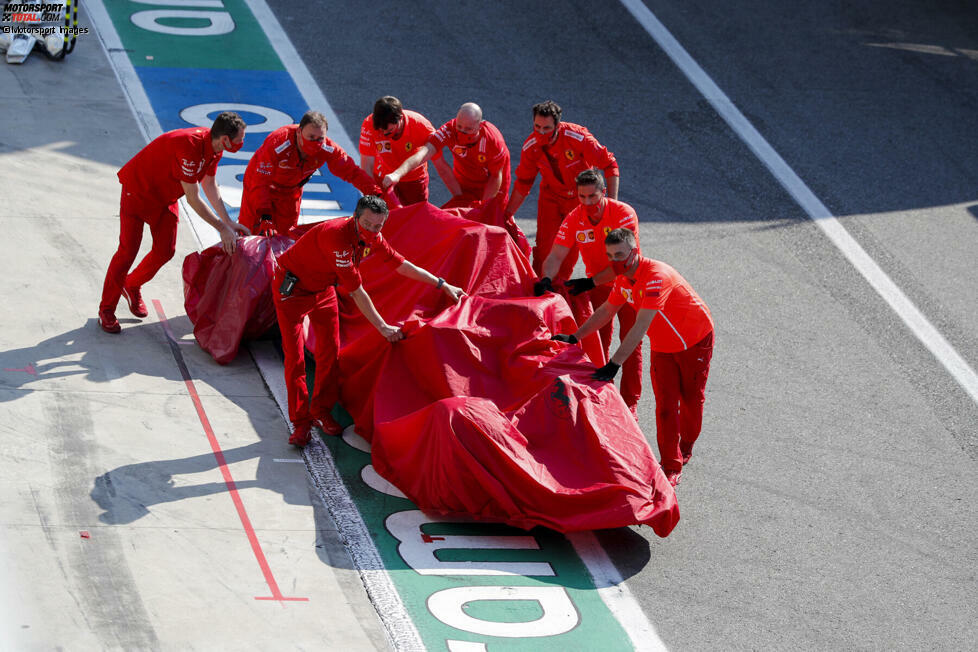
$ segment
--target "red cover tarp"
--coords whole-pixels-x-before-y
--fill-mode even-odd
[[[342,399],[360,434],[371,442],[374,468],[424,510],[445,514],[463,514],[526,528],[541,524],[564,532],[640,524],[650,525],[659,536],[667,536],[680,517],[674,494],[643,435],[614,386],[589,379],[594,367],[580,348],[550,341],[550,334],[576,329],[567,303],[557,295],[530,297],[534,278],[528,262],[504,229],[476,224],[424,203],[393,211],[382,233],[410,261],[462,287],[470,296],[455,307],[441,291],[397,275],[392,267],[368,258],[360,265],[365,287],[387,323],[402,323],[408,338],[391,346],[363,318],[348,297],[341,296],[341,347]]]
[[[186,313],[194,326],[194,334],[198,344],[220,364],[227,364],[236,357],[242,340],[258,338],[277,323],[272,294],[271,284],[275,269],[275,259],[295,241],[287,236],[258,237],[250,236],[238,240],[235,252],[230,256],[225,254],[219,244],[187,255],[182,267]]]

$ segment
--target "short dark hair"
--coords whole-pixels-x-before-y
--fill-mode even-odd
[[[390,214],[386,201],[377,195],[365,195],[358,200],[353,216],[356,220],[360,217],[364,210],[369,210],[375,213],[386,215]]]
[[[398,98],[391,96],[384,96],[377,100],[374,106],[372,115],[373,125],[375,129],[383,129],[399,121],[403,114],[403,106]]]
[[[605,239],[605,245],[611,245],[623,243],[629,244],[633,249],[636,245],[636,238],[634,233],[631,229],[625,228],[617,228],[608,233]]]
[[[553,117],[555,126],[560,123],[562,112],[561,106],[560,108],[552,99],[533,105],[533,116]]]
[[[211,138],[214,139],[224,136],[229,136],[232,140],[238,135],[240,131],[246,128],[247,124],[236,112],[226,111],[219,114],[215,119],[211,128],[210,133]]]
[[[299,123],[299,128],[300,130],[308,124],[313,124],[320,127],[324,130],[328,130],[328,122],[325,116],[321,112],[310,110],[303,115]]]
[[[604,176],[601,170],[597,168],[589,168],[579,173],[575,179],[576,186],[595,185],[599,190],[603,190],[606,188],[606,184]]]

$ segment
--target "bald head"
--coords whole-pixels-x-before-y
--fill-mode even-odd
[[[482,111],[480,107],[473,103],[465,103],[460,107],[455,120],[455,127],[458,134],[458,143],[465,146],[472,146],[478,139],[482,121]]]
[[[456,116],[458,120],[462,120],[469,123],[476,123],[482,121],[483,113],[481,109],[477,104],[469,102],[462,105],[459,110]]]

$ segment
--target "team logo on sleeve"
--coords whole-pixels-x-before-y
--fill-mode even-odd
[[[588,230],[576,231],[576,240],[581,243],[587,243],[595,241],[595,235],[593,229],[586,229]]]
[[[181,160],[181,168],[184,174],[191,176],[196,175],[203,166],[203,162],[185,158]]]
[[[461,145],[457,145],[452,148],[452,152],[453,156],[456,156],[462,158],[466,157],[467,153],[467,148]]]
[[[631,303],[633,299],[632,298],[632,292],[630,288],[621,287],[622,294],[625,298],[627,302]]]
[[[487,161],[485,154],[479,154],[477,158],[478,162],[483,164]]]

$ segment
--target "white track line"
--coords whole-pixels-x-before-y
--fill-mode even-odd
[[[858,243],[756,129],[641,0],[619,0],[732,129],[745,143],[814,222],[897,314],[913,333],[944,367],[978,405],[978,374]]]
[[[636,651],[641,652],[665,652],[667,648],[654,627],[633,596],[620,574],[599,542],[593,532],[576,532],[566,535],[585,564],[601,599],[626,631]]]
[[[310,109],[317,110],[324,114],[329,124],[329,137],[359,163],[359,148],[351,139],[334,111],[272,11],[264,0],[244,0],[263,29],[270,42]]]
[[[384,625],[393,648],[399,651],[425,650],[418,631],[406,610],[364,522],[343,481],[326,446],[319,437],[314,436],[301,453],[322,501],[328,509],[366,589],[368,595]],[[282,363],[273,345],[266,342],[252,342],[249,347],[252,356],[279,408],[288,424],[287,391],[282,370]]]

